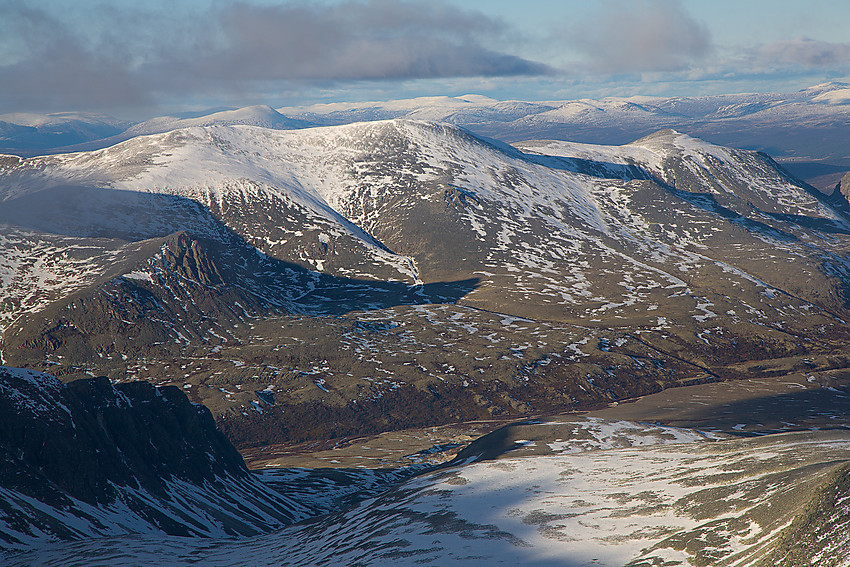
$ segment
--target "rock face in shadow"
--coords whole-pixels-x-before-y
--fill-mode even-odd
[[[835,190],[842,195],[845,200],[850,199],[850,173],[847,173],[836,186]]]
[[[106,378],[83,379],[64,385],[52,376],[29,370],[0,367],[0,543],[14,548],[44,538],[74,539],[84,536],[158,532],[174,535],[215,535],[258,534],[293,520],[293,506],[252,477],[238,453],[217,428],[209,409],[193,403],[176,387],[155,387],[145,381],[114,385]]]

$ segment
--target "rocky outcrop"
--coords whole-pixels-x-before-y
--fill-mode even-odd
[[[176,535],[245,535],[263,532],[293,521],[293,505],[254,478],[235,449],[217,429],[209,409],[193,403],[176,387],[155,387],[144,381],[114,385],[106,378],[83,379],[64,385],[52,376],[29,370],[0,367],[0,544],[14,548],[36,540],[130,533],[160,532]]]

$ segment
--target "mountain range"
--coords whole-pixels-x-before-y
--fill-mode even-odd
[[[237,445],[297,441],[496,415],[524,415],[621,399],[677,384],[774,373],[778,369],[844,367],[847,336],[847,239],[850,207],[840,191],[829,197],[794,180],[766,155],[714,146],[669,129],[617,148],[552,141],[507,145],[477,137],[453,125],[397,120],[288,131],[245,126],[196,127],[132,139],[99,151],[9,160],[1,173],[3,235],[2,355],[6,364],[52,372],[64,380],[90,375],[178,384],[195,400],[208,406]]]
[[[850,171],[850,150],[845,135],[850,119],[850,84],[831,82],[790,93],[733,94],[690,97],[613,97],[559,101],[501,101],[478,95],[451,97],[429,97],[383,102],[334,103],[274,108],[262,105],[243,108],[222,108],[173,114],[133,123],[101,115],[74,113],[0,115],[0,152],[24,156],[73,151],[87,151],[107,147],[136,136],[164,132],[182,127],[238,124],[283,129],[349,124],[354,122],[397,119],[421,120],[455,124],[477,134],[509,142],[533,139],[553,139],[607,145],[625,144],[664,128],[676,129],[717,144],[767,152],[802,179],[828,193],[843,173]]]
[[[549,111],[471,97],[419,104],[415,120],[405,102],[387,105],[406,116],[388,118],[368,105],[281,112],[265,107],[161,119],[87,142],[93,150],[0,156],[0,444],[6,466],[0,484],[0,533],[13,564],[160,563],[257,564],[273,560],[295,564],[476,563],[651,565],[700,564],[846,564],[846,437],[841,416],[820,410],[816,422],[796,421],[789,406],[773,416],[705,428],[571,415],[680,389],[742,383],[791,383],[844,400],[850,329],[850,187],[846,176],[829,195],[800,180],[764,152],[718,145],[667,127],[614,146],[556,139],[538,122],[528,140],[517,124]],[[494,424],[479,441],[443,442],[409,451],[410,466],[393,470],[289,469],[249,472],[236,449],[273,469],[279,455],[344,445],[357,438],[461,423]],[[830,85],[805,91],[792,101],[727,110],[712,123],[759,115],[788,116],[820,104],[834,125],[842,121],[842,86]],[[644,111],[610,101],[611,114]],[[438,469],[422,455],[446,453]]]

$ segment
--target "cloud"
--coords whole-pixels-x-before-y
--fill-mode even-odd
[[[483,45],[481,39],[500,35],[502,26],[478,13],[464,11],[446,5],[394,0],[374,0],[367,3],[352,1],[333,6],[298,4],[262,7],[243,4],[231,6],[222,12],[219,25],[224,45],[198,61],[205,74],[213,78],[223,70],[229,75],[251,80],[280,79],[343,80],[429,78],[435,77],[529,75],[548,72],[546,66],[514,56],[490,50]]]
[[[790,40],[783,40],[759,46],[753,53],[754,59],[762,66],[767,67],[785,65],[793,65],[812,68],[838,65],[847,68],[850,63],[850,44],[844,43],[833,43],[801,37]]]
[[[701,59],[709,53],[712,47],[710,35],[707,27],[691,18],[683,9],[678,0],[641,0],[628,2],[620,0],[607,0],[602,3],[602,9],[595,16],[568,29],[564,41],[583,56],[582,65],[591,72],[607,74],[678,71],[687,69],[693,61]]]
[[[145,93],[140,90],[128,69],[128,53],[118,46],[108,52],[94,49],[64,24],[46,12],[19,2],[0,2],[0,12],[4,15],[0,28],[0,54],[7,64],[0,63],[0,108],[30,103],[36,104],[62,98],[72,106],[94,107],[120,99],[131,105],[148,103]]]
[[[174,18],[164,11],[140,8],[132,12],[104,5],[73,22],[18,0],[0,0],[0,13],[5,14],[0,33],[0,69],[0,108],[34,107],[64,109],[80,109],[145,105],[161,99],[219,94],[246,95],[279,82],[330,83],[350,81],[461,77],[489,77],[549,74],[552,68],[489,47],[510,31],[506,25],[483,14],[425,0],[350,0],[335,4],[320,4],[303,1],[274,5],[220,2],[210,9]]]
[[[748,47],[728,48],[702,66],[695,66],[684,73],[673,74],[667,80],[674,79],[728,84],[732,88],[752,90],[757,88],[782,89],[798,89],[803,86],[834,80],[846,80],[850,72],[850,44],[829,42],[802,37],[783,40]]]

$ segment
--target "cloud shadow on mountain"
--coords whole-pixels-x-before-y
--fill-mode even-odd
[[[833,387],[812,388],[727,401],[718,398],[699,408],[689,404],[686,417],[665,421],[671,425],[721,431],[739,436],[751,436],[784,431],[806,431],[816,429],[847,429],[850,412],[850,384]]]
[[[621,180],[625,181],[637,179],[650,180],[654,179],[651,174],[639,166],[632,164],[621,164],[609,162],[601,162],[575,157],[567,157],[522,153],[522,157],[527,161],[552,169],[586,175],[602,179]]]

